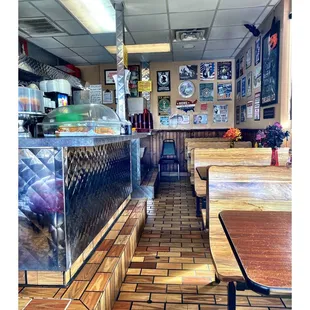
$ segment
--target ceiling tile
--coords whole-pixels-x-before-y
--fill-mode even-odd
[[[59,57],[65,57],[63,56],[69,57],[76,56],[78,55],[71,50],[67,48],[49,48],[51,49],[46,49],[46,50],[55,55]]]
[[[172,53],[150,53],[146,54],[143,54],[142,56],[144,61],[149,61],[149,62],[153,61],[160,62],[172,61]]]
[[[153,15],[131,16],[129,16],[125,17],[125,22],[128,29],[128,30],[132,32],[137,31],[142,31],[140,30],[147,31],[164,30],[169,29],[168,24],[168,19],[167,14],[155,14]]]
[[[169,10],[170,13],[175,12],[197,12],[207,10],[215,10],[218,0],[172,0],[168,0],[168,4]]]
[[[63,57],[61,58],[68,62],[74,65],[86,65],[90,63],[81,57],[79,56],[75,56],[73,57]]]
[[[28,40],[33,43],[43,48],[63,48],[64,46],[53,38],[51,37],[47,37],[45,38],[29,38]]]
[[[27,2],[22,2],[18,4],[19,18],[35,17],[44,16],[44,14],[42,13],[29,3]]]
[[[104,33],[102,34],[95,34],[91,36],[101,45],[104,46],[109,46],[116,45],[116,33]],[[134,44],[134,42],[131,36],[127,31],[125,34],[125,42],[127,45]]]
[[[188,13],[174,13],[170,14],[170,21],[171,29],[183,29],[196,28],[200,28],[209,27],[211,24],[215,11],[200,11],[202,12]]]
[[[197,51],[199,52],[187,52],[183,53],[179,52],[175,52],[173,53],[174,59],[174,61],[179,61],[196,60],[201,60],[203,52],[201,51]]]
[[[65,9],[59,4],[56,1],[52,0],[43,0],[39,1],[31,1],[32,4],[51,19],[55,21],[62,20],[71,20],[74,18],[68,13],[67,13]]]
[[[254,8],[235,9],[229,10],[219,10],[216,15],[213,26],[227,26],[242,25],[247,23],[252,24],[253,24],[262,12],[264,8],[265,7],[258,7]]]
[[[230,58],[233,53],[234,53],[235,49],[227,49],[225,50],[214,50],[206,51],[203,55],[203,59],[211,59],[226,58]]]
[[[97,41],[92,38],[92,36],[88,35],[78,35],[76,36],[65,36],[57,37],[57,40],[64,44],[66,46],[71,48],[72,47],[84,47],[97,46],[99,45]]]
[[[167,13],[166,2],[166,0],[146,0],[142,1],[140,0],[125,0],[124,5],[124,15],[126,16],[135,15],[156,14]]]
[[[233,49],[237,48],[240,43],[241,43],[242,39],[235,39],[229,40],[231,39],[227,39],[225,40],[208,40],[207,47],[206,45],[206,50],[214,50],[229,49]]]
[[[167,30],[162,30],[160,31],[140,32],[131,32],[132,35],[134,39],[137,44],[159,43],[168,43],[170,42],[169,31]]]
[[[263,12],[259,17],[256,22],[256,24],[259,24],[257,25],[261,24],[272,10],[273,8],[273,6],[267,6]]]
[[[67,21],[57,21],[57,24],[64,29],[67,33],[73,35],[84,34],[88,33],[79,25],[79,23],[74,20],[69,20]]]
[[[212,27],[210,33],[209,39],[227,39],[244,38],[244,36],[250,31],[243,26],[231,26],[229,27]]]
[[[101,55],[97,56],[83,56],[86,60],[92,64],[109,63],[115,63],[115,59],[110,55]]]
[[[111,56],[106,49],[100,46],[95,46],[97,47],[81,47],[71,48],[74,52],[81,56],[100,56],[102,55]]]
[[[198,51],[204,50],[204,49],[206,45],[206,41],[198,41],[196,42],[176,42],[172,43],[173,47],[173,51],[176,52],[182,52],[184,53]],[[194,47],[190,49],[187,49],[182,46],[186,46],[187,45],[193,45]]]
[[[221,0],[219,7],[219,9],[227,9],[242,8],[253,7],[266,6],[269,1],[270,0]]]

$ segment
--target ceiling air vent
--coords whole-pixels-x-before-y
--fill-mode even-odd
[[[24,32],[33,37],[38,36],[49,36],[63,34],[67,34],[62,29],[48,19],[44,17],[40,17],[38,18],[25,18],[19,19],[19,29]]]
[[[175,30],[174,42],[185,42],[200,41],[205,40],[205,39],[207,32],[207,28],[199,28],[195,29],[191,29]]]

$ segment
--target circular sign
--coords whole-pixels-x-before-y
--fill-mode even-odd
[[[180,95],[184,98],[188,98],[192,97],[195,91],[195,87],[193,83],[190,81],[185,81],[181,83],[178,88],[179,92]]]

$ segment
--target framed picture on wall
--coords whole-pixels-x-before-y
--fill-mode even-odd
[[[242,86],[241,84],[242,90],[242,97],[245,97],[246,95],[246,77],[243,77],[242,80]]]
[[[213,62],[209,62],[205,63],[201,63],[200,66],[200,80],[213,80],[215,77],[215,63]]]
[[[218,79],[221,80],[228,80],[232,79],[232,62],[218,62],[217,65]]]
[[[239,77],[241,77],[243,75],[245,70],[244,65],[244,57],[243,55],[240,59],[239,70]]]
[[[196,80],[197,78],[197,65],[182,65],[184,66],[179,66],[179,79],[182,80]]]
[[[133,97],[139,97],[138,86],[138,82],[140,79],[140,66],[136,65],[132,65],[134,66],[129,66],[128,69],[131,72],[129,82],[130,96]]]
[[[246,57],[246,69],[250,67],[252,63],[252,47],[251,47],[247,50]]]
[[[266,34],[263,38],[262,43],[262,58],[261,89],[261,106],[265,106],[278,103],[278,94],[279,72],[279,56],[280,50],[279,51],[280,38],[280,21],[274,22],[271,28]]]
[[[240,69],[240,61],[238,58],[236,61],[236,81],[239,77]]]
[[[170,70],[166,71],[157,71],[157,92],[170,92],[171,88],[170,83]]]
[[[115,85],[114,78],[113,80],[113,75],[117,74],[117,70],[107,69],[109,70],[104,70],[104,79],[105,85]]]
[[[252,71],[251,71],[247,73],[247,95],[248,97],[252,95]]]
[[[232,100],[232,83],[218,83],[217,86],[217,99],[220,100]]]

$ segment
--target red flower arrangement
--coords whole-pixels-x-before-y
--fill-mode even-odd
[[[241,132],[238,128],[229,128],[223,136],[223,138],[227,138],[234,142],[239,140],[242,139]]]

